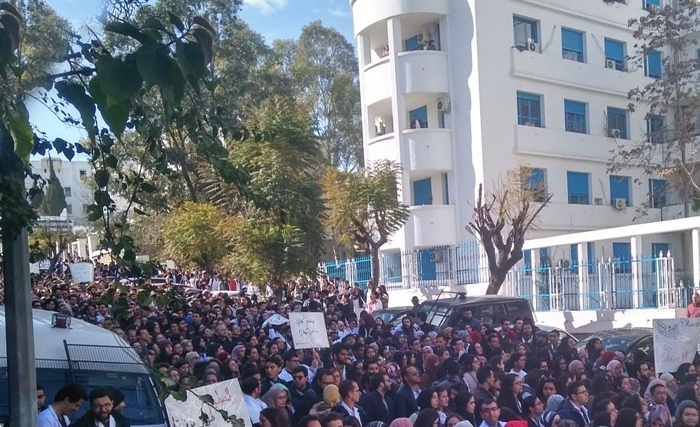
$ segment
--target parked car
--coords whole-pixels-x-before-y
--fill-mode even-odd
[[[528,299],[493,295],[475,296],[468,296],[464,293],[442,292],[437,299],[423,302],[415,312],[425,312],[427,316],[427,323],[434,325],[441,331],[448,327],[455,326],[460,320],[464,311],[468,309],[472,311],[473,316],[483,324],[494,326],[498,324],[502,318],[514,319],[518,317],[528,317],[535,320]],[[392,317],[390,323],[400,322],[403,314]],[[454,295],[442,299],[443,294]]]
[[[651,328],[620,328],[600,331],[590,335],[576,343],[577,350],[585,346],[592,338],[599,338],[601,341],[605,350],[614,351],[619,351],[626,355],[630,362],[634,362],[633,357],[630,357],[632,352],[638,349],[644,351],[647,355],[653,353],[653,334]]]
[[[398,307],[394,307],[378,310],[373,313],[374,319],[380,319],[386,324],[392,323],[391,324],[395,325],[401,321],[401,318],[411,311],[416,311],[413,306],[402,306]]]

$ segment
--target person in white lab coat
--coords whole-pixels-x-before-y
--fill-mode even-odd
[[[81,385],[74,383],[68,383],[61,388],[55,395],[53,403],[38,415],[37,427],[67,427],[70,423],[68,415],[78,410],[83,403],[88,397],[86,390]]]

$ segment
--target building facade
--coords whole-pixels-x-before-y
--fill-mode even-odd
[[[43,178],[48,180],[50,172],[50,162],[52,162],[54,170],[64,190],[67,205],[65,211],[67,219],[73,222],[74,225],[79,226],[85,223],[85,217],[86,207],[94,201],[94,195],[86,181],[86,178],[92,175],[92,167],[88,161],[74,159],[71,161],[63,160],[59,158],[43,158],[39,159],[33,159],[30,161],[33,172],[38,174]],[[31,179],[27,179],[27,188],[31,187],[33,183]]]
[[[365,160],[392,159],[403,164],[400,198],[412,210],[409,221],[382,250],[386,253],[411,250],[418,254],[418,270],[435,269],[422,262],[446,263],[432,252],[437,247],[453,247],[474,239],[465,228],[471,218],[479,185],[492,190],[508,170],[523,164],[531,168],[533,185],[544,187],[553,197],[529,239],[682,217],[683,210],[664,181],[644,174],[642,170],[629,170],[610,175],[608,168],[615,146],[645,139],[656,124],[647,120],[645,111],[629,109],[628,91],[661,77],[661,55],[651,57],[638,69],[628,60],[636,41],[628,22],[671,0],[584,0],[427,0],[351,0],[359,62]],[[646,238],[638,242],[639,248],[631,248],[629,241],[590,243],[582,255],[577,247],[543,248],[538,257],[564,260],[614,258],[628,258],[635,254],[673,253],[682,249],[681,233]],[[527,253],[525,263],[534,263]]]

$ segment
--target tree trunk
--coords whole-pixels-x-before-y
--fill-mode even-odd
[[[379,254],[379,247],[372,247],[370,251],[371,261],[372,280],[376,288],[379,284],[380,273]]]
[[[496,272],[497,273],[492,272],[490,276],[489,284],[486,291],[486,295],[497,295],[501,288],[504,281],[505,281],[507,272],[506,273]]]

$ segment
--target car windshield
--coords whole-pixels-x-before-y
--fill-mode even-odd
[[[629,347],[638,337],[636,336],[617,336],[607,337],[601,338],[602,337],[591,336],[577,343],[575,347],[580,348],[585,347],[588,342],[593,338],[597,338],[601,339],[602,344],[604,349],[610,351],[617,351],[626,352]]]
[[[443,325],[447,317],[451,307],[449,305],[441,304],[435,304],[427,305],[425,304],[421,307],[425,312],[426,310],[427,318],[426,322],[430,324],[439,328]]]

